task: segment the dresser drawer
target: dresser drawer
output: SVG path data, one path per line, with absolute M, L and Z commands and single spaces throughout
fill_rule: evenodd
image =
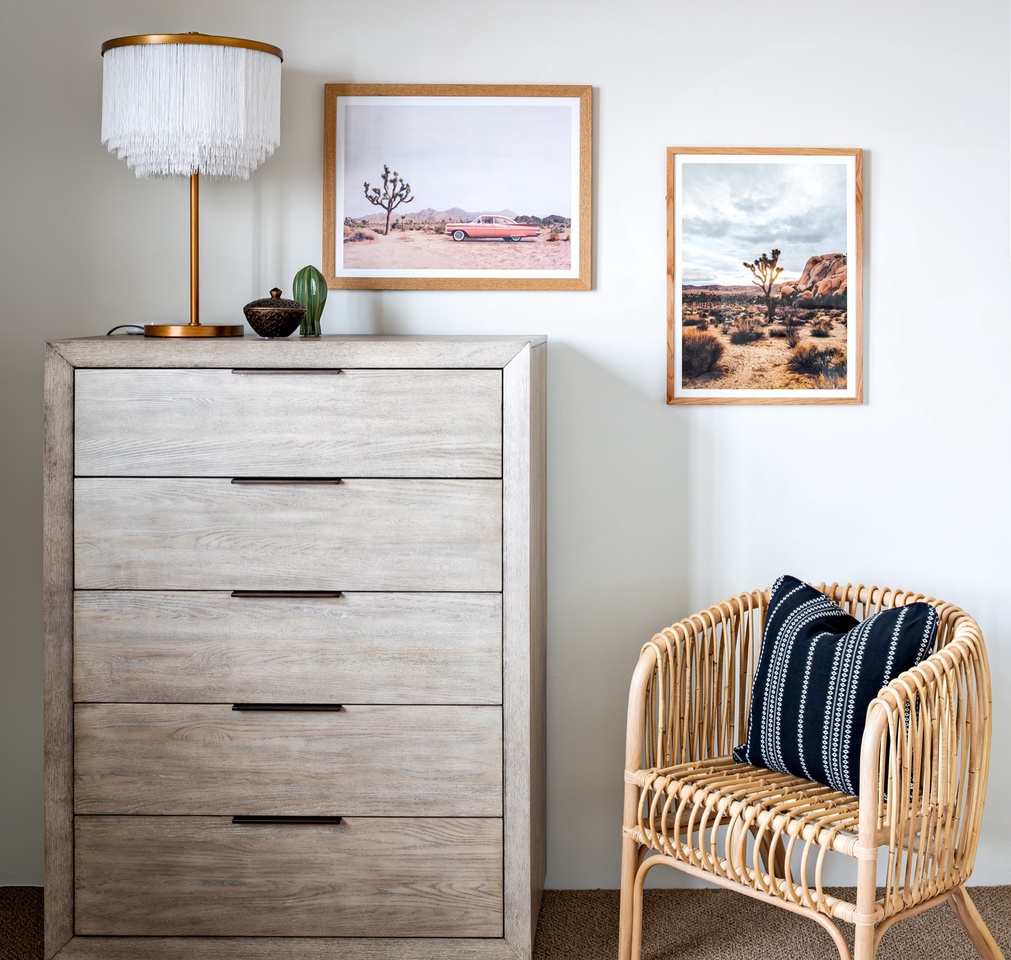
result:
M 75 372 L 75 473 L 90 476 L 280 476 L 501 477 L 502 409 L 502 376 L 499 370 L 277 370 L 175 369 L 171 370 L 87 369 Z
M 226 592 L 77 591 L 74 600 L 74 692 L 76 701 L 215 703 L 258 700 L 361 703 L 496 704 L 502 703 L 502 595 L 487 593 L 352 593 L 303 597 L 265 594 L 235 597 Z
M 196 817 L 89 817 L 76 819 L 75 931 L 77 935 L 499 937 L 503 936 L 502 821 L 491 819 L 350 818 L 337 825 L 232 824 L 228 819 Z
M 75 812 L 81 814 L 196 814 L 502 816 L 502 713 L 500 707 L 351 705 L 336 711 L 234 709 L 229 705 L 145 704 L 78 704 L 75 710 Z
M 238 589 L 498 591 L 502 582 L 502 481 L 474 479 L 349 479 L 336 484 L 236 483 L 226 479 L 82 478 L 75 480 L 74 563 L 75 586 L 87 589 Z

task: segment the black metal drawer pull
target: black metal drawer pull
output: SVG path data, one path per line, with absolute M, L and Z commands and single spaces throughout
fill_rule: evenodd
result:
M 310 815 L 306 816 L 284 815 L 273 816 L 269 815 L 240 815 L 232 817 L 232 824 L 292 824 L 296 825 L 309 824 L 340 824 L 343 816 Z
M 270 369 L 254 368 L 232 368 L 231 373 L 237 375 L 271 376 L 282 375 L 335 375 L 343 373 L 343 368 L 274 368 Z
M 316 703 L 312 704 L 302 703 L 232 703 L 232 711 L 287 712 L 339 712 L 343 710 L 343 705 L 339 703 Z
M 246 599 L 337 599 L 343 596 L 342 591 L 268 591 L 246 590 L 235 590 L 230 593 L 231 598 Z
M 337 485 L 342 483 L 341 478 L 292 478 L 270 477 L 242 477 L 240 478 L 232 478 L 230 482 L 235 485 Z

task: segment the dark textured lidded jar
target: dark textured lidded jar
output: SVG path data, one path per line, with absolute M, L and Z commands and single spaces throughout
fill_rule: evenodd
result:
M 258 299 L 247 304 L 243 309 L 247 322 L 258 335 L 264 338 L 286 337 L 298 329 L 305 313 L 305 307 L 293 300 L 281 298 L 281 290 L 275 287 L 270 292 L 270 298 Z

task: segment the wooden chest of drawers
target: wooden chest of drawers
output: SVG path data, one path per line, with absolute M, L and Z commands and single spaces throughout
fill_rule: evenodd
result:
M 544 871 L 544 340 L 537 338 L 326 338 L 316 341 L 177 342 L 112 337 L 51 342 L 46 357 L 46 958 L 366 958 L 377 960 L 530 957 Z

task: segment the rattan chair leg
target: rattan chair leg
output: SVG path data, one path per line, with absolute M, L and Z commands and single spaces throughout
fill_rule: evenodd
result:
M 876 954 L 875 927 L 873 923 L 859 923 L 854 924 L 854 960 L 874 960 Z
M 622 857 L 619 926 L 619 960 L 639 960 L 639 949 L 634 949 L 633 942 L 638 939 L 635 935 L 635 923 L 639 924 L 639 937 L 641 937 L 641 887 L 639 895 L 640 900 L 638 912 L 634 907 L 636 873 L 641 859 L 638 844 L 630 838 L 624 838 L 622 845 Z
M 990 933 L 986 925 L 963 885 L 951 891 L 949 897 L 956 914 L 982 960 L 1004 960 L 1004 955 Z
M 874 918 L 876 899 L 876 879 L 877 869 L 876 848 L 858 854 L 856 901 L 856 918 L 854 924 L 854 960 L 874 960 L 877 950 L 876 923 Z M 864 821 L 872 821 L 872 817 L 867 808 L 861 808 Z M 867 822 L 862 822 L 865 835 L 869 830 Z
M 643 890 L 646 877 L 652 867 L 663 861 L 659 858 L 649 858 L 642 860 L 636 872 L 632 887 L 631 906 L 632 910 L 631 923 L 631 942 L 629 954 L 629 960 L 641 960 L 643 917 Z

